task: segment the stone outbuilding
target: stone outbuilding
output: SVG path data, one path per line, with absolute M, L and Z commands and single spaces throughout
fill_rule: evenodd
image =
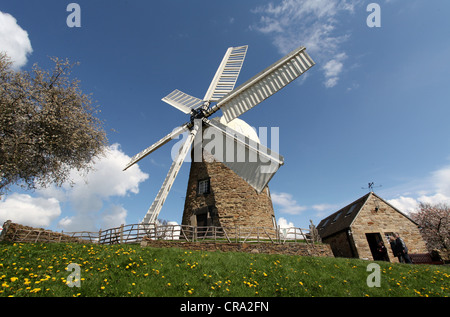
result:
M 399 210 L 372 192 L 369 193 L 360 198 L 322 220 L 317 226 L 318 232 L 324 243 L 330 244 L 332 250 L 335 257 L 341 257 L 356 258 L 372 260 L 383 260 L 379 256 L 376 250 L 379 242 L 383 242 L 388 252 L 388 258 L 384 259 L 393 262 L 398 262 L 398 259 L 393 255 L 388 238 L 397 232 L 408 247 L 410 253 L 427 253 L 426 244 L 422 237 L 417 223 Z

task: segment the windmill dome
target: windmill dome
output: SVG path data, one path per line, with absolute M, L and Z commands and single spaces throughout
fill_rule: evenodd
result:
M 219 122 L 232 129 L 238 132 L 252 140 L 258 143 L 260 143 L 260 141 L 256 132 L 255 129 L 248 124 L 244 121 L 238 118 L 236 118 L 231 121 L 227 123 L 226 122 L 224 118 L 225 117 L 220 117 L 220 121 Z

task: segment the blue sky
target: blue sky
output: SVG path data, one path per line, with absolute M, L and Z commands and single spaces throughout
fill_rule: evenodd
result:
M 250 45 L 237 85 L 241 83 L 302 44 L 316 63 L 312 69 L 287 87 L 240 117 L 254 127 L 280 127 L 280 152 L 286 161 L 269 184 L 273 199 L 276 217 L 280 224 L 308 227 L 310 218 L 315 223 L 368 192 L 367 182 L 375 182 L 375 192 L 405 212 L 412 211 L 418 202 L 450 202 L 450 131 L 449 127 L 450 41 L 450 1 L 379 0 L 381 27 L 367 26 L 369 1 L 348 0 L 222 1 L 75 1 L 81 8 L 81 27 L 68 27 L 66 23 L 68 1 L 34 1 L 16 0 L 1 2 L 0 50 L 8 50 L 23 63 L 16 68 L 28 71 L 35 62 L 45 68 L 51 67 L 50 55 L 81 62 L 72 75 L 80 80 L 84 93 L 91 93 L 99 106 L 111 146 L 107 156 L 98 162 L 97 172 L 89 176 L 87 186 L 81 176 L 74 176 L 75 185 L 28 192 L 16 188 L 0 200 L 0 220 L 12 219 L 22 223 L 66 231 L 86 229 L 95 230 L 125 223 L 136 223 L 142 219 L 160 187 L 171 164 L 171 143 L 157 151 L 126 172 L 120 171 L 130 158 L 188 120 L 188 116 L 160 100 L 175 88 L 202 99 L 227 48 L 231 46 Z M 190 163 L 185 163 L 160 214 L 161 219 L 181 222 Z M 10 49 L 11 41 L 19 44 Z

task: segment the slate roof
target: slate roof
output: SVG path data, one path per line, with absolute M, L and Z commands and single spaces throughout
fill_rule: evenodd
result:
M 319 223 L 317 227 L 319 234 L 322 238 L 325 238 L 343 230 L 349 228 L 355 218 L 370 195 L 370 191 L 369 193 L 360 198 L 325 218 Z
M 318 224 L 317 228 L 318 232 L 322 239 L 349 228 L 370 196 L 372 195 L 379 199 L 388 205 L 411 221 L 415 224 L 419 225 L 406 215 L 374 193 L 370 192 L 332 214 L 324 219 Z

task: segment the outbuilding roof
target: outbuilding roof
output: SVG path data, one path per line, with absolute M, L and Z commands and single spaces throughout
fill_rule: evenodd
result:
M 324 219 L 318 224 L 317 228 L 320 235 L 322 239 L 344 230 L 350 228 L 353 222 L 366 202 L 372 195 L 378 199 L 379 199 L 391 207 L 398 212 L 417 225 L 412 219 L 390 204 L 374 193 L 370 192 L 332 214 Z

